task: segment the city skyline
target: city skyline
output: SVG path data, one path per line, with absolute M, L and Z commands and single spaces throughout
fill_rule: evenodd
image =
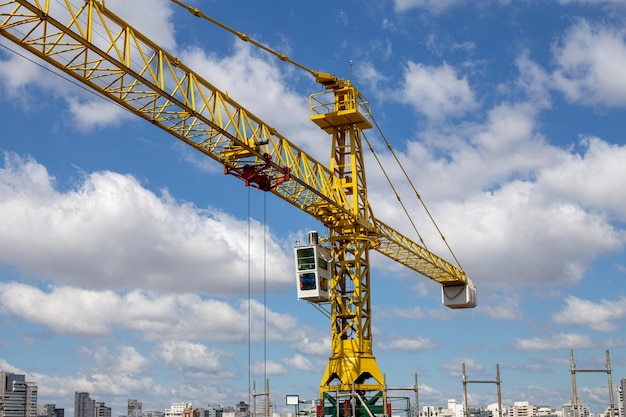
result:
M 73 417 L 110 417 L 114 416 L 141 417 L 190 417 L 186 410 L 208 410 L 209 415 L 196 417 L 222 417 L 215 414 L 216 410 L 223 412 L 251 413 L 257 415 L 265 415 L 262 404 L 258 409 L 258 400 L 254 397 L 257 404 L 250 404 L 240 401 L 235 405 L 207 403 L 207 407 L 194 405 L 190 402 L 173 402 L 167 409 L 159 410 L 147 408 L 144 415 L 142 402 L 132 398 L 127 399 L 126 413 L 112 413 L 112 408 L 101 402 L 91 398 L 91 393 L 75 391 Z M 509 405 L 503 403 L 501 414 L 498 402 L 466 408 L 464 401 L 459 402 L 455 399 L 448 399 L 447 406 L 429 404 L 423 405 L 413 403 L 411 407 L 422 411 L 409 412 L 406 417 L 462 417 L 468 415 L 479 417 L 489 417 L 471 410 L 489 411 L 493 417 L 512 417 L 574 417 L 572 403 L 562 405 L 560 409 L 551 404 L 531 404 L 527 401 L 515 401 Z M 0 370 L 0 417 L 65 417 L 65 407 L 58 407 L 57 403 L 41 405 L 37 403 L 37 381 L 27 381 L 26 376 Z M 615 417 L 626 417 L 625 400 L 626 378 L 621 378 L 619 385 L 613 386 L 615 396 L 608 395 L 614 401 Z M 298 400 L 302 405 L 293 410 L 288 409 L 293 405 L 287 400 L 287 409 L 278 412 L 281 416 L 293 412 L 316 413 L 315 401 Z M 579 417 L 588 417 L 602 414 L 591 412 L 589 406 L 579 399 Z M 496 383 L 499 389 L 499 380 L 490 381 L 466 379 L 466 384 Z M 272 401 L 271 406 L 274 411 L 269 414 L 272 415 L 279 407 Z M 414 399 L 407 395 L 409 402 L 419 397 L 417 392 Z M 260 397 L 262 402 L 267 398 L 263 393 Z M 603 412 L 611 408 L 607 407 Z M 32 414 L 36 408 L 36 414 Z

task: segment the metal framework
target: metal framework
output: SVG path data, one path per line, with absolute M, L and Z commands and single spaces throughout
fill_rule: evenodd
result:
M 615 417 L 615 408 L 613 386 L 609 350 L 606 350 L 606 365 L 605 369 L 577 369 L 574 360 L 573 349 L 570 349 L 570 370 L 572 377 L 572 397 L 573 417 L 579 417 L 579 400 L 577 394 L 576 377 L 576 373 L 580 372 L 587 373 L 607 373 L 609 395 L 609 417 Z
M 498 417 L 502 417 L 501 383 L 499 368 L 499 364 L 496 364 L 496 380 L 468 380 L 466 374 L 465 363 L 462 363 L 462 376 L 463 386 L 464 408 L 464 416 L 469 417 L 469 407 L 467 397 L 467 384 L 472 383 L 484 384 L 487 383 L 493 383 L 497 385 L 498 411 Z
M 444 286 L 465 285 L 471 282 L 463 270 L 432 253 L 374 217 L 368 202 L 360 131 L 372 127 L 369 103 L 351 83 L 321 74 L 315 78 L 328 90 L 311 96 L 311 119 L 323 130 L 332 135 L 331 167 L 327 168 L 173 56 L 133 28 L 106 8 L 103 0 L 60 1 L 40 0 L 0 1 L 0 34 L 86 86 L 153 124 L 224 166 L 225 172 L 242 179 L 246 184 L 274 194 L 316 218 L 330 230 L 330 243 L 335 266 L 332 282 L 330 306 L 332 318 L 332 354 L 320 386 L 321 397 L 326 392 L 384 390 L 385 382 L 372 353 L 369 250 L 373 249 Z

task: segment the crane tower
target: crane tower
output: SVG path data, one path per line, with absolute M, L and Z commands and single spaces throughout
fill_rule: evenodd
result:
M 370 251 L 374 250 L 442 285 L 442 300 L 449 308 L 470 308 L 476 306 L 476 288 L 463 270 L 429 251 L 376 218 L 368 201 L 362 144 L 362 131 L 373 127 L 369 103 L 351 82 L 326 73 L 310 71 L 325 90 L 310 96 L 311 120 L 332 137 L 330 167 L 320 163 L 249 111 L 105 7 L 104 0 L 82 0 L 73 5 L 70 1 L 54 2 L 47 0 L 0 1 L 0 34 L 100 94 L 150 122 L 224 166 L 224 172 L 241 179 L 245 184 L 273 194 L 316 218 L 329 230 L 327 245 L 309 242 L 314 251 L 302 252 L 302 256 L 313 254 L 314 270 L 318 272 L 316 285 L 305 287 L 307 262 L 297 260 L 297 271 L 300 297 L 316 303 L 329 303 L 331 316 L 331 355 L 320 384 L 320 402 L 317 415 L 339 415 L 339 406 L 345 416 L 388 415 L 390 411 L 384 400 L 385 381 L 373 354 L 372 323 L 370 296 Z M 351 395 L 350 409 L 340 400 L 342 394 Z M 321 265 L 327 273 L 319 276 Z M 198 16 L 198 9 L 188 9 Z

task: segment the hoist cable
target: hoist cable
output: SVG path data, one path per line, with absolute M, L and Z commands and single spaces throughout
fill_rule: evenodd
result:
M 79 83 L 75 80 L 55 71 L 49 67 L 40 63 L 33 59 L 28 57 L 17 51 L 5 45 L 0 44 L 0 46 L 23 59 L 30 62 L 35 65 L 62 79 L 67 82 L 68 82 L 90 94 L 111 104 L 115 105 L 121 109 L 127 110 L 124 106 L 110 99 L 106 96 L 99 94 L 96 92 Z
M 247 34 L 238 31 L 228 26 L 205 14 L 199 9 L 188 5 L 179 0 L 170 0 L 175 4 L 189 11 L 192 15 L 206 20 L 231 33 L 235 35 L 245 42 L 248 42 L 261 49 L 275 56 L 281 60 L 289 63 L 307 72 L 316 77 L 320 74 L 319 72 L 311 69 L 291 59 L 285 54 L 274 50 L 254 40 Z
M 263 314 L 264 334 L 263 338 L 264 345 L 263 349 L 264 355 L 264 381 L 267 381 L 267 193 L 263 192 L 263 197 L 263 300 L 264 298 L 263 305 L 264 309 Z M 266 396 L 266 398 L 266 408 L 268 401 Z
M 246 187 L 248 192 L 247 195 L 247 233 L 248 237 L 247 242 L 247 294 L 248 298 L 247 303 L 248 327 L 247 341 L 248 347 L 248 404 L 251 404 L 252 394 L 251 379 L 252 381 L 251 370 L 252 365 L 251 362 L 251 219 L 251 201 L 250 188 Z
M 371 144 L 365 135 L 363 133 L 362 137 L 363 136 L 370 150 L 378 164 L 393 192 L 394 192 L 395 196 L 410 222 L 414 230 L 417 234 L 422 245 L 426 249 L 428 249 L 425 242 L 423 238 L 419 232 L 414 222 L 402 200 L 389 176 L 385 170 L 383 165 Z
M 289 63 L 309 73 L 318 79 L 321 73 L 311 69 L 291 59 L 285 54 L 274 50 L 256 41 L 246 34 L 238 31 L 205 14 L 200 9 L 190 6 L 179 0 L 169 0 L 188 11 L 195 16 L 206 20 L 235 35 L 245 42 L 248 42 L 285 62 Z M 449 251 L 460 268 L 460 263 L 449 245 L 447 241 L 419 193 L 416 189 L 394 151 L 378 124 L 370 113 L 372 120 L 381 136 L 384 140 L 389 150 L 395 159 L 414 192 Z M 426 245 L 421 235 L 417 229 L 407 210 L 395 189 L 391 183 L 390 179 L 384 170 L 380 161 L 374 152 L 372 146 L 368 143 L 370 149 L 375 156 L 379 165 L 383 171 L 397 198 L 410 221 L 422 244 L 426 249 Z M 335 79 L 337 79 L 329 74 L 325 74 Z
M 417 190 L 392 147 L 390 143 L 387 139 L 371 112 L 369 114 L 378 132 L 384 141 L 388 149 L 393 156 L 416 196 L 438 232 L 440 237 L 444 243 L 460 269 L 463 269 L 460 263 L 446 239 L 434 218 L 430 212 L 421 196 Z M 390 182 L 389 178 L 386 173 L 368 140 L 365 138 L 371 150 L 388 180 Z M 416 231 L 423 244 L 422 236 Z M 401 202 L 401 204 L 406 214 L 407 210 Z M 414 228 L 415 227 L 409 215 L 408 216 Z M 399 199 L 397 192 L 395 196 Z

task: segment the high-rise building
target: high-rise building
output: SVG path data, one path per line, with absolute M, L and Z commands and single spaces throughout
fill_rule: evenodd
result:
M 165 410 L 165 417 L 182 417 L 185 410 L 187 409 L 191 409 L 192 405 L 191 403 L 187 402 L 180 402 L 176 403 L 172 403 L 171 407 Z
M 248 404 L 243 401 L 241 401 L 235 406 L 236 410 L 236 413 L 240 413 L 242 415 L 249 415 L 250 408 Z
M 10 372 L 0 371 L 0 417 L 37 417 L 37 385 L 33 382 L 27 382 L 24 375 L 15 374 Z
M 207 409 L 205 409 L 205 417 L 221 417 L 224 413 L 224 407 L 218 404 L 209 404 Z
M 111 407 L 106 406 L 104 402 L 96 402 L 95 405 L 95 417 L 111 417 L 112 413 L 112 411 Z
M 95 417 L 95 400 L 92 400 L 87 392 L 75 392 L 75 400 L 74 417 Z
M 563 405 L 562 409 L 562 413 L 563 417 L 575 417 L 577 411 L 578 417 L 590 417 L 591 413 L 590 408 L 588 404 L 583 404 L 579 402 L 576 411 L 571 403 Z
M 37 407 L 37 417 L 64 417 L 64 408 L 57 408 L 55 404 L 46 404 Z
M 511 407 L 509 407 L 509 417 L 534 417 L 537 413 L 537 407 L 529 404 L 529 402 L 525 401 L 522 401 L 513 403 L 515 404 Z
M 142 403 L 135 399 L 128 399 L 127 412 L 127 416 L 130 417 L 142 417 Z
M 487 411 L 491 416 L 496 417 L 501 417 L 505 416 L 506 413 L 506 409 L 500 410 L 500 405 L 497 403 L 491 403 L 483 407 L 485 411 Z
M 464 408 L 463 403 L 458 403 L 456 399 L 448 399 L 448 410 L 450 410 L 454 415 L 454 417 L 463 417 L 464 413 Z
M 622 378 L 617 390 L 618 394 L 618 409 L 619 417 L 626 417 L 625 403 L 626 403 L 625 399 L 626 393 L 626 378 Z

